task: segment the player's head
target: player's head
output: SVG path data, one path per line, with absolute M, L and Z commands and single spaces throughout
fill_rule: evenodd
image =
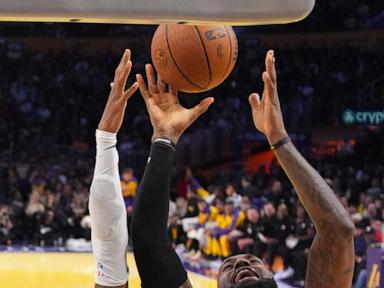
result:
M 219 270 L 218 279 L 218 287 L 221 288 L 276 288 L 278 287 L 276 283 L 273 278 L 272 274 L 264 265 L 261 259 L 253 255 L 249 254 L 243 254 L 241 255 L 236 255 L 226 259 L 221 266 Z

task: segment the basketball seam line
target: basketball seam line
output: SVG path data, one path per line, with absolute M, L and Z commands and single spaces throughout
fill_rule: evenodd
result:
M 186 75 L 185 74 L 181 69 L 177 63 L 172 52 L 172 50 L 169 43 L 168 34 L 168 24 L 166 24 L 166 39 L 168 50 L 173 61 L 176 67 L 184 78 L 191 84 L 196 87 L 200 89 L 204 89 L 204 87 L 202 87 L 196 84 Z
M 232 38 L 226 26 L 224 26 L 224 28 L 226 31 L 228 36 L 229 44 L 230 48 L 229 59 L 224 75 L 224 77 L 227 76 L 228 70 L 231 64 L 232 60 Z
M 212 80 L 212 75 L 210 62 L 208 56 L 206 49 L 206 46 L 204 44 L 203 39 L 197 26 L 194 26 L 195 29 L 198 35 L 201 42 L 202 47 L 204 51 L 204 52 L 208 67 L 208 73 L 209 71 L 208 77 L 209 75 L 208 84 L 206 86 L 202 87 L 204 89 L 210 85 Z

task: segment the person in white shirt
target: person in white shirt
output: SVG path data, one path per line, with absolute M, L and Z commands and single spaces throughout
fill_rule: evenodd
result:
M 237 193 L 236 189 L 236 185 L 232 183 L 228 183 L 225 188 L 225 190 L 226 200 L 229 201 L 233 202 L 235 208 L 240 208 L 241 204 L 241 196 Z

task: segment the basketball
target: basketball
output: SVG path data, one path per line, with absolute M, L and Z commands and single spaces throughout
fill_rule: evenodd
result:
M 238 47 L 236 35 L 232 27 L 228 26 L 199 26 L 175 24 L 161 24 L 157 29 L 152 40 L 151 53 L 153 63 L 158 73 L 165 82 L 183 92 L 195 93 L 207 91 L 219 85 L 229 76 L 235 65 L 238 53 Z

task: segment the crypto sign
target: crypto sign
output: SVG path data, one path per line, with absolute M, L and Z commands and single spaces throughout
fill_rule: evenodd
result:
M 343 111 L 342 116 L 342 122 L 347 125 L 377 125 L 384 124 L 384 109 L 380 111 L 356 111 L 349 109 Z

